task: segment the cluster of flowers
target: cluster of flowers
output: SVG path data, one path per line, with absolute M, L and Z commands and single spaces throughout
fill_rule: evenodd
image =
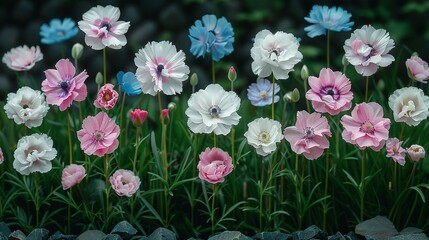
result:
M 353 97 L 350 80 L 342 73 L 328 68 L 322 68 L 318 76 L 307 76 L 310 88 L 305 95 L 316 112 L 298 111 L 295 126 L 286 127 L 283 131 L 280 122 L 267 118 L 258 118 L 249 123 L 245 136 L 249 145 L 255 148 L 258 155 L 266 156 L 276 151 L 278 143 L 284 138 L 289 142 L 292 150 L 310 160 L 319 158 L 329 146 L 330 128 L 327 118 L 321 114 L 326 113 L 332 116 L 351 109 Z M 40 92 L 24 86 L 15 93 L 9 93 L 4 108 L 8 118 L 29 128 L 40 126 L 51 105 L 57 105 L 60 111 L 66 111 L 74 101 L 79 102 L 87 99 L 87 88 L 84 81 L 89 77 L 85 70 L 77 74 L 75 67 L 67 58 L 56 62 L 55 69 L 46 69 Z M 148 43 L 135 54 L 136 72 L 119 72 L 117 76 L 120 89 L 129 95 L 148 94 L 154 96 L 158 94 L 175 95 L 181 93 L 183 82 L 187 80 L 190 71 L 185 62 L 185 53 L 167 41 Z M 264 78 L 271 76 L 279 80 L 288 79 L 296 64 L 302 61 L 303 56 L 299 49 L 300 43 L 294 35 L 280 31 L 273 33 L 268 30 L 262 30 L 256 34 L 251 52 L 253 73 L 260 79 L 248 87 L 247 97 L 254 106 L 265 106 L 279 101 L 280 86 Z M 356 145 L 361 149 L 370 148 L 377 151 L 386 146 L 387 156 L 404 166 L 406 151 L 414 162 L 424 157 L 424 148 L 415 144 L 405 150 L 401 146 L 402 142 L 396 138 L 389 138 L 390 119 L 384 117 L 383 109 L 377 102 L 357 103 L 349 115 L 343 115 L 340 120 L 343 127 L 342 137 L 346 142 Z M 235 92 L 225 90 L 218 84 L 211 84 L 191 95 L 185 112 L 188 118 L 187 124 L 192 133 L 228 135 L 241 118 L 237 113 L 241 100 Z M 99 90 L 93 106 L 103 110 L 94 116 L 86 116 L 77 135 L 82 150 L 88 155 L 104 156 L 113 152 L 118 148 L 119 127 L 106 112 L 115 106 L 118 96 L 114 85 L 106 83 Z M 344 45 L 345 57 L 361 76 L 371 76 L 381 67 L 389 66 L 395 59 L 389 52 L 394 46 L 394 42 L 385 30 L 366 25 L 354 31 Z M 78 22 L 78 26 L 85 34 L 85 44 L 96 50 L 107 48 L 119 49 L 127 44 L 125 34 L 130 26 L 130 22 L 118 21 L 120 14 L 119 8 L 111 6 L 97 6 L 83 14 L 83 20 Z M 234 33 L 231 24 L 223 17 L 218 19 L 215 15 L 206 15 L 188 30 L 191 43 L 191 53 L 198 57 L 210 54 L 213 61 L 218 61 L 233 51 Z M 45 173 L 52 169 L 51 161 L 57 156 L 52 139 L 45 134 L 35 134 L 19 139 L 14 155 L 14 167 L 19 173 L 27 175 L 35 171 Z M 429 116 L 429 97 L 425 96 L 422 90 L 415 87 L 407 87 L 396 90 L 389 98 L 389 107 L 393 110 L 394 120 L 415 127 Z M 350 31 L 354 23 L 350 21 L 351 14 L 341 8 L 314 6 L 306 20 L 312 24 L 305 29 L 310 37 L 323 35 L 330 31 Z M 211 183 L 223 182 L 225 176 L 233 170 L 232 160 L 228 153 L 218 148 L 206 148 L 199 156 L 199 177 Z M 4 55 L 3 62 L 10 68 L 17 71 L 27 71 L 43 58 L 39 47 L 22 46 L 14 49 Z M 41 28 L 42 43 L 51 44 L 69 39 L 77 34 L 77 28 L 71 19 L 53 20 Z M 111 185 L 119 196 L 131 196 L 139 189 L 140 179 L 132 171 L 119 169 L 110 178 Z M 429 68 L 426 62 L 414 54 L 406 63 L 409 76 L 414 80 L 426 83 L 429 78 Z M 62 177 L 63 188 L 67 189 L 80 182 L 86 174 L 83 166 L 71 164 L 64 169 Z M 130 112 L 131 119 L 136 127 L 141 127 L 147 115 L 146 111 L 137 109 Z M 84 46 L 74 45 L 74 57 L 78 58 Z M 163 110 L 163 117 L 167 117 L 169 111 Z M 4 159 L 0 150 L 0 163 Z

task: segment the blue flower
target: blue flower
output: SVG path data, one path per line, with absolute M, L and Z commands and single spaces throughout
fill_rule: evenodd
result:
M 218 18 L 214 15 L 206 15 L 202 17 L 202 21 L 198 19 L 193 26 L 189 29 L 189 37 L 191 41 L 191 47 L 190 49 L 191 53 L 197 57 L 204 57 L 206 53 L 211 53 L 212 60 L 219 62 L 224 56 L 230 54 L 234 50 L 233 46 L 234 38 L 234 32 L 231 24 L 224 17 Z
M 62 42 L 67 40 L 75 36 L 78 32 L 78 27 L 77 29 L 76 24 L 72 19 L 68 18 L 65 18 L 61 23 L 61 20 L 57 18 L 53 18 L 49 23 L 49 25 L 45 23 L 41 27 L 40 29 L 41 43 L 49 45 Z
M 139 83 L 134 73 L 130 72 L 128 72 L 124 73 L 123 71 L 119 71 L 117 74 L 118 85 L 120 86 L 121 90 L 122 91 L 126 93 L 127 95 L 132 96 L 138 95 L 142 93 L 142 91 Z
M 269 80 L 265 79 L 260 79 L 256 82 L 258 83 L 253 83 L 248 87 L 247 92 L 247 96 L 253 106 L 264 106 L 272 104 L 272 99 L 273 93 L 272 84 Z M 279 85 L 275 83 L 274 94 L 276 94 L 280 91 L 280 87 Z M 275 95 L 274 98 L 274 103 L 277 103 L 279 100 L 279 96 Z
M 307 32 L 309 37 L 313 38 L 322 35 L 326 35 L 326 30 L 337 31 L 335 32 L 346 31 L 350 31 L 352 26 L 354 25 L 354 22 L 350 22 L 351 14 L 340 7 L 334 7 L 328 8 L 328 6 L 324 6 L 314 5 L 310 12 L 309 17 L 303 18 L 308 22 L 313 24 L 303 29 Z

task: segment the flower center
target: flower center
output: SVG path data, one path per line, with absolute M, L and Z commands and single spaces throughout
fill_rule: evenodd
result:
M 62 81 L 60 84 L 61 89 L 66 90 L 67 90 L 67 89 L 69 85 L 67 81 Z
M 107 31 L 110 31 L 111 25 L 107 22 L 103 22 L 105 21 L 101 22 L 100 27 L 99 26 L 100 30 L 102 28 L 106 28 Z
M 104 139 L 104 133 L 98 130 L 94 132 L 93 136 L 96 141 L 100 141 Z
M 65 35 L 64 31 L 60 30 L 59 29 L 56 33 L 57 36 L 59 37 L 63 37 Z
M 311 127 L 306 127 L 304 130 L 304 134 L 305 134 L 304 138 L 309 139 L 313 137 L 314 135 L 314 129 Z
M 261 99 L 266 100 L 268 97 L 268 93 L 265 91 L 261 91 L 260 94 Z
M 373 133 L 374 131 L 374 127 L 372 123 L 368 121 L 366 121 L 361 125 L 360 130 L 361 131 L 367 133 Z
M 24 109 L 26 109 L 30 107 L 26 104 L 25 104 L 21 107 Z
M 266 144 L 270 142 L 270 137 L 268 133 L 264 131 L 261 131 L 258 137 L 258 140 L 261 142 Z
M 103 100 L 106 101 L 106 102 L 111 100 L 112 98 L 112 97 L 111 93 L 105 93 L 103 96 Z
M 219 113 L 220 115 L 221 109 L 218 107 L 220 106 L 214 105 L 210 107 L 209 110 L 209 114 L 213 117 L 218 117 Z
M 163 69 L 164 69 L 164 65 L 160 64 L 157 66 L 157 70 L 159 74 L 161 74 Z
M 327 92 L 327 94 L 333 96 L 334 95 L 334 91 L 331 89 L 330 88 Z

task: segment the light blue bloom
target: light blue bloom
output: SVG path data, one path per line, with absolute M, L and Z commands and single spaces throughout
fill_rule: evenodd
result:
M 350 31 L 352 26 L 354 25 L 354 22 L 350 22 L 351 14 L 340 7 L 333 7 L 314 5 L 310 12 L 309 17 L 303 18 L 308 22 L 313 24 L 303 29 L 307 32 L 309 37 L 313 38 L 322 35 L 326 35 L 326 30 L 334 31 L 338 32 L 343 31 Z
M 123 71 L 119 71 L 116 76 L 117 76 L 118 84 L 123 92 L 130 96 L 135 96 L 141 94 L 142 92 L 140 85 L 134 73 L 132 72 L 128 72 L 124 73 Z
M 248 87 L 247 92 L 247 96 L 253 106 L 262 106 L 271 105 L 272 103 L 272 99 L 273 93 L 272 84 L 269 80 L 265 79 L 260 79 L 256 82 L 258 83 L 253 83 Z M 279 85 L 275 83 L 274 94 L 276 94 L 280 91 L 280 87 Z M 277 103 L 279 100 L 279 96 L 275 95 L 274 98 L 274 103 Z
M 198 19 L 193 26 L 189 29 L 189 37 L 191 41 L 191 47 L 190 49 L 191 53 L 197 57 L 204 57 L 206 53 L 211 53 L 212 60 L 217 62 L 225 56 L 229 54 L 234 50 L 233 46 L 234 40 L 234 32 L 231 24 L 227 21 L 225 17 L 218 18 L 214 15 L 206 15 L 202 17 L 202 21 Z
M 66 18 L 62 21 L 57 18 L 53 18 L 49 23 L 49 25 L 45 23 L 41 27 L 40 29 L 41 43 L 49 45 L 62 42 L 67 40 L 75 36 L 78 32 L 78 28 L 76 27 L 76 23 L 71 19 L 70 18 Z

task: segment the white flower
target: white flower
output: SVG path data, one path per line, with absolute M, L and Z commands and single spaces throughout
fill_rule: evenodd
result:
M 23 45 L 12 49 L 9 52 L 5 53 L 2 59 L 2 62 L 6 64 L 10 69 L 17 71 L 27 71 L 34 67 L 35 63 L 42 60 L 43 58 L 43 54 L 42 54 L 39 46 L 34 47 L 33 45 L 30 49 L 27 45 Z
M 78 24 L 79 28 L 85 33 L 85 43 L 93 49 L 98 50 L 104 49 L 105 47 L 109 47 L 113 49 L 119 49 L 127 44 L 127 40 L 124 35 L 128 30 L 130 26 L 130 22 L 118 21 L 120 16 L 120 12 L 119 8 L 109 5 L 105 7 L 99 5 L 92 8 L 88 11 L 83 14 L 83 20 L 79 21 Z
M 49 107 L 45 100 L 44 95 L 40 91 L 31 89 L 30 87 L 24 87 L 18 89 L 17 93 L 9 93 L 7 97 L 7 104 L 3 107 L 6 113 L 8 118 L 14 120 L 16 124 L 25 124 L 28 128 L 37 127 L 41 125 L 43 119 L 46 115 L 49 109 Z
M 51 161 L 55 158 L 57 154 L 57 150 L 53 146 L 53 142 L 51 138 L 45 134 L 36 134 L 38 133 L 28 136 L 24 136 L 18 141 L 17 148 L 14 153 L 14 160 L 13 165 L 14 169 L 23 175 L 29 175 L 30 173 L 37 172 L 45 173 L 50 171 L 52 169 L 52 165 Z
M 394 57 L 388 53 L 394 46 L 394 42 L 389 35 L 384 29 L 377 29 L 377 30 L 370 25 L 364 25 L 361 29 L 357 29 L 352 33 L 350 38 L 345 41 L 345 45 L 343 47 L 345 51 L 345 57 L 351 64 L 355 66 L 356 71 L 363 76 L 370 76 L 374 74 L 379 67 L 385 67 L 389 65 L 394 61 Z
M 287 79 L 289 74 L 293 69 L 294 65 L 302 60 L 303 56 L 298 50 L 299 44 L 298 40 L 291 34 L 280 31 L 275 33 L 274 35 L 268 30 L 262 30 L 256 34 L 255 41 L 251 50 L 251 57 L 254 59 L 251 65 L 254 73 L 255 74 L 262 78 L 269 77 L 272 72 L 276 79 Z
M 243 135 L 247 138 L 247 142 L 256 149 L 257 154 L 264 156 L 266 156 L 276 150 L 276 143 L 280 142 L 283 138 L 283 136 L 281 128 L 281 124 L 277 121 L 271 119 L 265 118 L 258 118 L 248 124 L 248 131 Z
M 181 49 L 178 53 L 176 47 L 170 42 L 162 41 L 160 42 L 153 42 L 147 43 L 145 47 L 139 50 L 134 60 L 135 64 L 137 67 L 136 76 L 140 84 L 143 93 L 149 94 L 154 96 L 157 92 L 161 91 L 167 95 L 174 95 L 182 92 L 182 82 L 188 79 L 188 75 L 190 71 L 188 66 L 185 63 L 185 55 Z
M 188 107 L 185 112 L 188 117 L 187 123 L 192 132 L 197 133 L 212 133 L 213 131 L 217 135 L 226 135 L 230 132 L 232 125 L 237 125 L 241 117 L 236 113 L 240 106 L 240 99 L 234 91 L 227 92 L 218 84 L 210 84 L 204 89 L 202 89 L 195 93 L 193 93 L 188 101 Z
M 426 119 L 429 115 L 429 97 L 424 95 L 423 91 L 421 89 L 414 87 L 407 87 L 395 90 L 389 98 L 389 106 L 393 111 L 394 120 L 397 122 L 404 122 L 410 126 L 417 126 L 421 121 Z

